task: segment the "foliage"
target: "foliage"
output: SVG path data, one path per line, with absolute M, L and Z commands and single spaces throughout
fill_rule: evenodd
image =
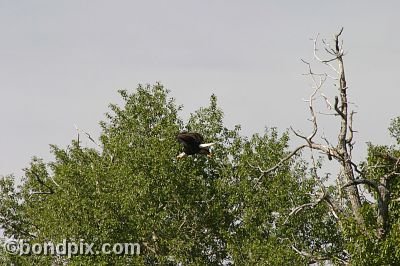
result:
M 379 228 L 379 224 L 377 224 L 377 217 L 378 213 L 377 208 L 379 194 L 369 187 L 367 187 L 374 198 L 374 202 L 365 202 L 364 210 L 367 223 L 368 232 L 362 232 L 356 235 L 356 241 L 349 243 L 348 248 L 352 255 L 352 260 L 355 265 L 400 265 L 400 244 L 399 240 L 400 232 L 400 182 L 399 178 L 400 174 L 400 150 L 394 146 L 376 145 L 369 143 L 368 148 L 368 154 L 366 160 L 363 164 L 366 179 L 380 183 L 387 179 L 385 189 L 390 192 L 388 226 L 387 233 L 384 238 L 377 237 L 376 233 Z M 392 120 L 389 130 L 392 136 L 397 139 L 397 144 L 400 144 L 400 140 L 397 133 L 400 132 L 400 117 Z
M 393 119 L 389 128 L 389 131 L 392 137 L 396 139 L 398 145 L 400 145 L 400 117 L 398 117 Z
M 263 135 L 256 134 L 249 139 L 240 135 L 240 125 L 230 130 L 223 125 L 223 114 L 217 105 L 216 95 L 211 96 L 210 105 L 192 114 L 186 126 L 177 114 L 180 109 L 161 84 L 150 86 L 139 86 L 133 94 L 123 90 L 119 92 L 124 102 L 124 106 L 110 105 L 111 112 L 106 114 L 107 120 L 100 123 L 102 130 L 98 149 L 82 147 L 79 140 L 73 140 L 70 146 L 64 149 L 52 144 L 51 151 L 55 159 L 47 163 L 35 157 L 26 171 L 22 184 L 15 188 L 14 177 L 4 177 L 1 181 L 1 222 L 7 236 L 28 241 L 32 244 L 47 241 L 59 244 L 63 240 L 93 242 L 97 248 L 103 243 L 114 243 L 139 242 L 141 246 L 141 256 L 119 256 L 115 255 L 58 257 L 40 256 L 3 256 L 3 258 L 20 265 L 28 265 L 32 263 L 57 264 L 66 262 L 70 265 L 124 265 L 128 263 L 138 265 L 170 264 L 219 265 L 225 263 L 279 265 L 284 262 L 303 263 L 304 259 L 298 256 L 289 246 L 293 239 L 322 237 L 309 226 L 298 233 L 299 221 L 291 221 L 281 228 L 285 217 L 294 205 L 310 200 L 305 192 L 313 187 L 312 182 L 304 181 L 304 164 L 297 160 L 292 160 L 271 175 L 260 177 L 261 171 L 254 166 L 271 167 L 283 156 L 288 153 L 288 134 L 279 135 L 276 129 L 267 130 Z M 178 161 L 175 157 L 181 148 L 176 140 L 176 134 L 184 128 L 202 133 L 206 139 L 217 143 L 211 160 L 204 156 L 193 156 Z M 307 219 L 320 220 L 317 216 L 306 213 Z

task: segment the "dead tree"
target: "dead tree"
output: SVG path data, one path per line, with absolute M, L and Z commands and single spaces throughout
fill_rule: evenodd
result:
M 262 171 L 264 175 L 274 171 L 304 148 L 308 148 L 312 151 L 318 151 L 326 155 L 330 160 L 334 159 L 339 163 L 341 169 L 340 174 L 341 178 L 346 185 L 342 187 L 346 192 L 346 199 L 350 202 L 352 214 L 360 227 L 364 229 L 364 220 L 361 211 L 361 200 L 358 188 L 359 181 L 356 178 L 356 173 L 361 174 L 356 165 L 352 160 L 353 140 L 354 131 L 353 128 L 353 118 L 354 112 L 349 110 L 349 103 L 347 95 L 348 88 L 346 78 L 343 57 L 344 55 L 343 44 L 340 38 L 343 31 L 343 27 L 334 37 L 334 41 L 332 46 L 323 39 L 324 51 L 331 57 L 327 59 L 322 59 L 318 53 L 318 36 L 313 40 L 314 46 L 314 59 L 318 62 L 327 66 L 335 73 L 335 76 L 328 75 L 327 73 L 319 74 L 313 71 L 310 63 L 302 60 L 308 66 L 308 71 L 305 75 L 309 76 L 313 83 L 313 92 L 307 101 L 311 117 L 313 128 L 311 134 L 307 136 L 300 133 L 292 128 L 291 129 L 296 136 L 304 140 L 305 143 L 295 149 L 272 168 Z M 317 114 L 314 108 L 314 101 L 319 95 L 324 98 L 328 108 L 334 112 L 331 114 L 340 118 L 340 127 L 336 145 L 332 145 L 326 138 L 322 137 L 325 142 L 324 144 L 315 140 L 318 131 Z M 334 216 L 339 220 L 338 212 L 340 213 L 345 209 L 328 194 L 323 183 L 319 180 L 320 188 L 322 193 L 316 203 L 324 202 L 329 205 Z M 338 94 L 334 99 L 333 105 L 326 96 L 320 92 L 321 89 L 327 79 L 333 79 L 337 84 Z M 317 169 L 313 155 L 312 159 L 314 166 L 314 176 L 318 181 Z M 315 206 L 312 204 L 306 205 L 302 207 Z
M 311 134 L 307 136 L 291 128 L 294 134 L 305 141 L 305 142 L 284 158 L 277 165 L 267 170 L 262 173 L 267 174 L 275 170 L 304 148 L 308 148 L 312 151 L 318 151 L 326 155 L 330 160 L 334 159 L 340 164 L 341 168 L 340 174 L 343 178 L 345 183 L 346 197 L 350 203 L 353 215 L 355 219 L 361 227 L 364 227 L 364 221 L 361 212 L 361 201 L 355 176 L 355 172 L 360 173 L 356 164 L 352 161 L 353 135 L 354 131 L 352 125 L 354 112 L 350 112 L 348 98 L 347 94 L 348 88 L 346 80 L 343 56 L 344 56 L 343 44 L 340 39 L 343 28 L 334 37 L 334 45 L 332 46 L 323 39 L 324 51 L 328 53 L 330 57 L 329 59 L 322 59 L 318 53 L 318 35 L 313 41 L 314 47 L 313 51 L 314 59 L 318 62 L 327 66 L 334 72 L 336 76 L 331 76 L 326 73 L 320 74 L 313 72 L 311 65 L 308 61 L 302 60 L 308 66 L 308 71 L 305 75 L 309 76 L 313 83 L 313 92 L 307 101 L 313 127 Z M 314 106 L 314 101 L 320 95 L 324 98 L 328 108 L 332 110 L 334 115 L 340 117 L 340 129 L 337 138 L 337 144 L 333 145 L 324 137 L 325 143 L 320 143 L 315 140 L 318 130 L 317 115 Z M 316 202 L 325 202 L 329 205 L 334 216 L 338 218 L 338 212 L 342 212 L 342 208 L 327 192 L 324 183 L 320 182 L 321 195 Z M 321 89 L 327 79 L 332 79 L 337 82 L 338 94 L 334 99 L 333 105 L 326 96 L 320 92 Z M 312 154 L 312 159 L 314 166 L 314 176 L 319 181 L 314 157 Z M 303 206 L 314 206 L 312 204 Z
M 343 28 L 334 37 L 334 41 L 332 46 L 324 40 L 322 40 L 325 52 L 331 57 L 327 59 L 322 59 L 318 53 L 318 35 L 313 41 L 314 45 L 313 54 L 316 61 L 329 67 L 337 76 L 331 76 L 326 73 L 320 74 L 313 72 L 311 64 L 303 60 L 308 68 L 307 74 L 313 82 L 313 92 L 307 101 L 309 107 L 313 128 L 310 135 L 306 136 L 292 129 L 293 133 L 298 137 L 304 140 L 305 144 L 299 146 L 272 168 L 262 171 L 263 174 L 267 174 L 275 170 L 304 148 L 308 148 L 312 151 L 318 151 L 326 155 L 330 160 L 334 159 L 339 163 L 341 167 L 339 175 L 343 181 L 344 185 L 338 187 L 339 195 L 343 189 L 347 192 L 344 198 L 350 202 L 351 210 L 352 214 L 362 230 L 365 228 L 364 220 L 361 211 L 361 201 L 359 189 L 359 185 L 363 185 L 367 186 L 377 194 L 377 230 L 376 235 L 380 239 L 385 237 L 389 229 L 389 204 L 391 200 L 390 185 L 394 178 L 400 176 L 400 158 L 387 154 L 377 154 L 383 159 L 391 162 L 393 166 L 392 171 L 380 177 L 379 180 L 373 180 L 368 178 L 365 171 L 360 171 L 356 163 L 352 161 L 353 139 L 354 134 L 353 125 L 353 116 L 355 112 L 349 110 L 348 91 L 343 58 L 344 56 L 343 43 L 340 39 Z M 326 138 L 322 137 L 326 144 L 318 143 L 314 139 L 318 131 L 317 115 L 314 109 L 314 101 L 317 97 L 319 93 L 324 99 L 328 108 L 335 113 L 332 114 L 340 118 L 340 127 L 336 146 L 332 145 Z M 326 202 L 330 207 L 333 214 L 340 222 L 338 215 L 345 209 L 342 203 L 340 204 L 328 194 L 324 185 L 319 182 L 322 193 L 318 200 L 313 203 L 303 205 L 295 208 L 296 211 L 290 213 L 296 213 L 303 208 L 313 206 L 322 202 Z M 334 99 L 333 105 L 326 96 L 320 92 L 323 85 L 328 78 L 334 80 L 338 89 L 338 94 Z M 314 176 L 319 180 L 315 161 L 312 154 L 312 159 L 314 166 Z
M 400 198 L 392 200 L 391 196 L 390 185 L 394 178 L 400 176 L 400 158 L 387 153 L 376 155 L 394 167 L 389 172 L 378 178 L 374 176 L 373 180 L 368 174 L 368 166 L 361 171 L 358 166 L 352 159 L 352 152 L 354 143 L 353 139 L 355 131 L 353 127 L 353 117 L 355 112 L 349 109 L 348 90 L 343 59 L 344 55 L 343 44 L 341 40 L 342 29 L 334 37 L 332 45 L 322 39 L 323 50 L 330 57 L 326 60 L 320 56 L 318 46 L 319 41 L 318 36 L 313 40 L 313 56 L 316 62 L 327 66 L 335 75 L 330 75 L 325 72 L 321 74 L 314 72 L 309 62 L 302 60 L 308 68 L 306 75 L 311 78 L 313 92 L 306 101 L 310 112 L 312 127 L 311 133 L 307 136 L 291 128 L 292 132 L 298 137 L 304 140 L 304 144 L 297 147 L 277 164 L 269 169 L 264 170 L 258 167 L 261 174 L 260 178 L 276 170 L 301 151 L 308 148 L 311 152 L 313 176 L 319 185 L 320 193 L 316 192 L 314 201 L 292 208 L 284 224 L 290 217 L 307 208 L 312 208 L 319 204 L 326 203 L 338 223 L 339 227 L 343 230 L 342 218 L 352 215 L 357 224 L 361 234 L 367 233 L 364 219 L 361 210 L 362 199 L 360 195 L 359 186 L 363 185 L 369 187 L 371 192 L 376 193 L 377 206 L 376 237 L 383 240 L 390 229 L 389 218 L 389 202 L 394 201 L 400 201 Z M 339 118 L 339 131 L 336 144 L 333 144 L 322 134 L 322 143 L 315 140 L 318 132 L 318 122 L 314 102 L 320 96 L 324 100 L 332 115 Z M 337 193 L 331 196 L 317 171 L 317 164 L 313 154 L 314 151 L 324 154 L 330 160 L 335 160 L 340 166 L 338 177 Z M 333 80 L 338 90 L 333 103 L 320 91 L 327 80 Z M 304 257 L 319 260 L 327 260 L 331 259 L 319 259 L 304 251 L 293 248 L 297 253 Z M 336 258 L 344 264 L 348 264 L 348 258 Z

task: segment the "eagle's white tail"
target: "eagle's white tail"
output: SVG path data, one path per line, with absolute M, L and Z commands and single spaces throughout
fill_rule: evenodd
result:
M 209 147 L 215 145 L 215 143 L 204 143 L 199 145 L 200 148 L 204 148 Z

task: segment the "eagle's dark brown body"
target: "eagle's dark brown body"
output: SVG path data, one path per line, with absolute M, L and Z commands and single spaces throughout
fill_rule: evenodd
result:
M 210 143 L 204 144 L 204 139 L 202 135 L 198 133 L 192 132 L 182 132 L 177 135 L 177 138 L 179 142 L 183 145 L 184 151 L 184 152 L 179 155 L 178 154 L 178 158 L 181 158 L 186 155 L 201 154 L 207 155 L 210 156 L 211 154 L 209 150 L 210 145 L 211 146 L 215 144 L 214 143 Z

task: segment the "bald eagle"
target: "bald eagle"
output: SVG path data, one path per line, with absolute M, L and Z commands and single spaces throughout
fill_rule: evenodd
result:
M 213 146 L 215 143 L 203 143 L 204 139 L 202 135 L 198 133 L 192 132 L 194 133 L 186 132 L 182 132 L 177 135 L 177 137 L 178 141 L 183 145 L 184 151 L 177 156 L 178 159 L 183 157 L 187 155 L 199 154 L 203 154 L 208 156 L 211 157 L 211 153 L 209 149 L 209 147 Z

